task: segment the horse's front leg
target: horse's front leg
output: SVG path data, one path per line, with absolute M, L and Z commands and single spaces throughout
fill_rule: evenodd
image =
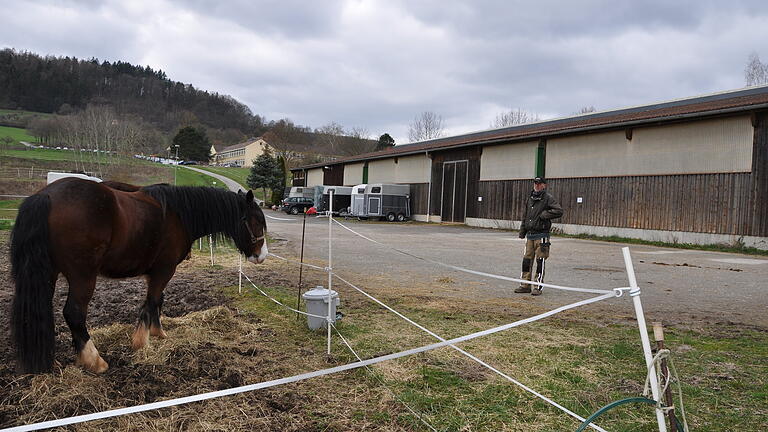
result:
M 148 289 L 146 299 L 140 311 L 139 318 L 132 339 L 132 348 L 135 350 L 141 349 L 149 343 L 149 336 L 164 338 L 167 336 L 162 327 L 160 317 L 163 301 L 163 291 L 171 277 L 173 276 L 173 271 L 169 272 L 164 272 L 157 274 L 154 273 L 147 276 Z

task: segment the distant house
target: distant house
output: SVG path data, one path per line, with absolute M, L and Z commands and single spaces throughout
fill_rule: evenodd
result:
M 307 161 L 318 162 L 335 160 L 341 156 L 328 154 L 308 149 L 296 144 L 281 142 L 283 143 L 273 145 L 268 142 L 266 135 L 262 137 L 251 138 L 243 142 L 217 150 L 213 145 L 211 149 L 212 159 L 216 164 L 221 165 L 244 167 L 251 167 L 253 164 L 253 160 L 268 150 L 275 156 L 282 156 L 286 161 L 289 166 L 294 166 L 297 161 Z
M 209 149 L 210 157 L 210 162 L 214 163 L 216 160 L 217 155 L 219 152 L 215 145 L 212 144 L 210 150 Z
M 261 137 L 256 138 L 251 138 L 245 141 L 222 149 L 215 153 L 214 159 L 216 164 L 223 165 L 243 167 L 251 167 L 253 164 L 253 160 L 268 150 L 273 151 L 272 147 Z M 212 147 L 212 154 L 215 150 Z

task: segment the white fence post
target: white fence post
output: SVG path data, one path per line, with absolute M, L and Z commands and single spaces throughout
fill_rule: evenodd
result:
M 212 235 L 209 235 L 209 245 L 210 253 L 211 265 L 213 266 L 215 263 L 214 259 L 213 246 L 213 239 Z
M 628 277 L 630 286 L 630 295 L 632 298 L 638 324 L 639 328 L 646 366 L 646 371 L 649 375 L 651 389 L 654 400 L 660 402 L 661 398 L 657 376 L 649 340 L 646 323 L 640 297 L 641 292 L 637 283 L 630 254 L 628 247 L 623 247 L 622 250 Z M 664 413 L 659 407 L 655 408 L 659 431 L 663 432 L 667 431 Z
M 328 301 L 327 344 L 327 354 L 330 355 L 331 351 L 331 325 L 332 319 L 331 315 L 332 289 L 332 235 L 333 213 L 332 215 L 333 207 L 333 200 L 334 192 L 331 188 L 329 192 L 329 232 L 328 245 L 329 249 L 328 256 Z

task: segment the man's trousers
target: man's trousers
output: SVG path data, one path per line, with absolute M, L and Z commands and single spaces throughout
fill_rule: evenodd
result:
M 550 240 L 548 236 L 544 238 L 532 240 L 528 239 L 525 246 L 525 251 L 522 263 L 522 272 L 521 279 L 531 281 L 533 262 L 535 258 L 536 264 L 536 282 L 543 283 L 545 271 L 545 262 L 549 255 Z M 522 288 L 530 288 L 529 284 L 520 283 Z M 540 286 L 534 286 L 533 289 L 540 289 Z

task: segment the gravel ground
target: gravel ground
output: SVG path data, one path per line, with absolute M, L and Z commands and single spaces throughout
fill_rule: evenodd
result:
M 546 270 L 546 282 L 560 285 L 606 289 L 628 285 L 621 247 L 630 247 L 645 310 L 648 320 L 660 319 L 668 323 L 696 326 L 700 323 L 730 322 L 767 327 L 768 287 L 768 261 L 765 257 L 693 250 L 675 249 L 555 237 Z M 541 297 L 511 293 L 516 284 L 451 270 L 403 255 L 366 241 L 335 225 L 333 231 L 333 267 L 340 276 L 353 273 L 370 276 L 400 287 L 412 286 L 414 290 L 427 289 L 442 295 L 467 299 L 519 299 L 523 297 L 537 307 L 551 308 L 585 298 L 590 295 L 546 289 Z M 473 228 L 460 225 L 441 225 L 417 223 L 378 223 L 340 220 L 351 228 L 371 238 L 422 257 L 474 270 L 518 278 L 524 245 L 515 232 Z M 288 250 L 299 256 L 301 233 L 301 217 L 266 210 L 270 235 L 288 240 Z M 328 260 L 328 219 L 309 217 L 306 226 L 305 258 L 322 263 Z M 589 308 L 616 318 L 631 318 L 633 312 L 629 296 L 603 302 Z

